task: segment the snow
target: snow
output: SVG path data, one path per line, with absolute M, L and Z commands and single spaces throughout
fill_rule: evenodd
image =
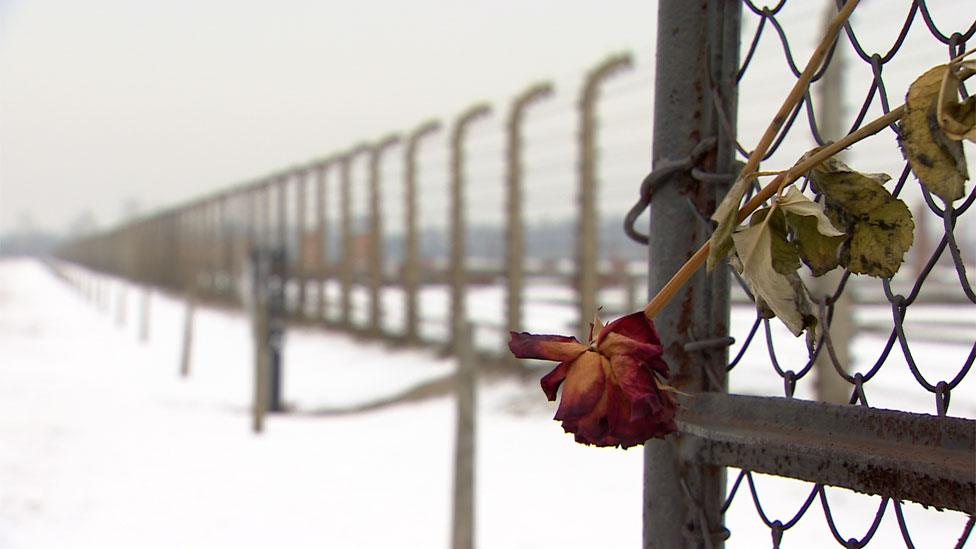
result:
M 141 289 L 115 281 L 104 282 L 112 303 L 100 310 L 38 263 L 19 259 L 0 263 L 0 548 L 51 548 L 444 547 L 449 544 L 453 469 L 454 401 L 447 396 L 360 413 L 332 414 L 312 412 L 353 406 L 388 396 L 452 372 L 455 363 L 425 350 L 394 348 L 332 332 L 298 329 L 289 330 L 285 355 L 285 399 L 297 414 L 271 415 L 261 436 L 250 432 L 251 346 L 247 322 L 239 312 L 197 308 L 191 377 L 178 377 L 184 305 L 167 294 L 151 293 L 150 339 L 138 341 Z M 481 383 L 478 408 L 476 529 L 479 548 L 640 546 L 643 454 L 639 448 L 623 451 L 579 446 L 552 421 L 553 405 L 546 402 L 535 384 L 511 381 Z M 917 547 L 952 547 L 966 517 L 905 504 L 905 514 Z M 788 520 L 810 492 L 809 483 L 755 475 L 761 501 L 771 520 Z M 875 514 L 879 499 L 830 488 L 827 493 L 842 536 L 861 537 Z M 768 546 L 770 530 L 761 523 L 744 484 L 729 509 L 730 547 Z M 816 500 L 807 515 L 784 536 L 784 547 L 822 547 L 832 540 Z M 872 547 L 903 546 L 890 506 Z M 743 379 L 772 379 L 772 375 L 744 375 L 761 361 L 741 363 Z M 859 356 L 876 353 L 877 341 L 865 336 Z M 957 397 L 952 408 L 972 417 L 972 405 Z M 118 323 L 118 298 L 125 287 L 125 323 Z M 735 312 L 735 329 L 747 331 L 746 313 Z M 934 345 L 919 352 L 956 352 L 959 348 Z M 766 389 L 743 381 L 742 389 L 761 392 Z M 492 289 L 479 299 L 498 301 Z M 931 413 L 931 400 L 917 403 Z M 903 378 L 886 384 L 895 389 Z

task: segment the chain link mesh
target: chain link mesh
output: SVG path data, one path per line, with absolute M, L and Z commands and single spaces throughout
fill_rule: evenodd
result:
M 919 188 L 914 214 L 917 230 L 913 266 L 906 263 L 893 279 L 872 279 L 845 272 L 818 302 L 819 323 L 827 328 L 810 350 L 752 307 L 735 307 L 732 327 L 740 327 L 728 366 L 733 392 L 737 392 L 737 377 L 749 377 L 754 388 L 756 376 L 762 376 L 763 395 L 792 397 L 811 394 L 810 382 L 815 376 L 834 375 L 845 381 L 850 405 L 873 406 L 876 395 L 886 407 L 945 416 L 951 412 L 972 418 L 972 394 L 956 390 L 966 380 L 976 357 L 974 325 L 976 298 L 965 264 L 974 260 L 972 247 L 959 247 L 958 223 L 976 200 L 976 186 L 952 206 L 940 207 L 925 188 L 916 184 L 909 167 L 897 150 L 898 129 L 894 124 L 865 147 L 872 151 L 880 146 L 889 148 L 885 160 L 893 177 L 892 194 L 910 203 L 914 187 Z M 877 50 L 865 40 L 865 34 L 877 36 L 879 21 L 854 18 L 845 25 L 845 32 L 825 66 L 814 76 L 813 83 L 820 81 L 841 53 L 856 65 L 844 73 L 855 73 L 861 65 L 870 81 L 847 131 L 855 131 L 872 118 L 872 113 L 884 114 L 900 104 L 908 87 L 886 81 L 886 70 L 902 57 L 914 56 L 907 46 L 909 34 L 927 33 L 926 40 L 942 45 L 945 59 L 914 59 L 915 77 L 932 66 L 963 54 L 976 32 L 976 9 L 960 5 L 961 17 L 950 22 L 956 28 L 942 28 L 936 24 L 925 1 L 912 2 L 902 22 L 880 31 L 891 40 L 887 49 Z M 906 547 L 916 546 L 901 501 L 883 497 L 857 539 L 838 523 L 834 491 L 822 485 L 794 481 L 793 491 L 805 492 L 796 511 L 763 506 L 761 474 L 739 469 L 722 509 L 724 515 L 736 501 L 749 496 L 757 516 L 769 531 L 774 548 L 779 546 L 785 533 L 806 518 L 818 500 L 831 537 L 844 547 L 864 547 L 874 538 L 886 514 L 892 511 Z M 786 0 L 771 6 L 744 0 L 743 54 L 738 77 L 741 86 L 760 63 L 766 72 L 772 63 L 784 64 L 795 80 L 800 74 L 798 48 L 783 23 Z M 765 158 L 773 170 L 778 159 L 797 158 L 794 143 L 824 145 L 829 141 L 818 119 L 817 98 L 808 90 L 803 101 L 794 108 Z M 839 300 L 854 293 L 858 323 L 867 335 L 855 334 L 858 360 L 845 361 L 839 358 L 834 339 L 848 334 L 830 334 Z M 748 125 L 753 115 L 749 94 L 739 91 L 739 125 Z M 964 546 L 973 526 L 973 517 L 959 516 L 958 547 Z M 879 381 L 889 370 L 908 371 L 911 382 L 903 377 L 896 387 L 888 380 Z M 955 330 L 960 334 L 948 343 L 952 352 L 942 352 L 931 338 L 948 338 Z M 917 396 L 905 397 L 906 381 L 928 398 L 928 410 Z M 743 159 L 749 157 L 741 131 L 736 146 Z M 926 251 L 927 232 L 937 225 L 935 244 Z M 744 281 L 736 275 L 745 300 L 755 301 Z M 850 153 L 855 160 L 866 160 L 857 144 Z M 818 358 L 832 367 L 817 371 Z M 916 311 L 921 322 L 911 324 L 908 319 Z M 915 533 L 915 538 L 929 537 L 931 532 Z M 853 81 L 851 89 L 865 84 Z M 734 536 L 737 525 L 729 524 Z M 970 95 L 963 86 L 962 97 Z

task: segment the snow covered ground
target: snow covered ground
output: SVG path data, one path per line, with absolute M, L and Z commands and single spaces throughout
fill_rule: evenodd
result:
M 177 376 L 184 305 L 158 293 L 152 293 L 149 341 L 140 344 L 137 319 L 141 290 L 126 288 L 126 322 L 119 324 L 115 303 L 101 311 L 35 261 L 0 261 L 0 548 L 114 548 L 378 547 L 435 548 L 449 545 L 455 403 L 448 396 L 359 414 L 271 416 L 263 436 L 250 433 L 251 347 L 247 323 L 240 313 L 198 309 L 191 377 Z M 525 386 L 512 381 L 482 385 L 479 397 L 477 475 L 477 542 L 483 548 L 558 547 L 635 547 L 640 545 L 642 453 L 577 446 L 551 419 L 553 409 L 533 382 Z M 287 335 L 285 397 L 297 410 L 337 408 L 381 398 L 452 371 L 454 363 L 425 351 L 393 349 L 334 333 L 294 330 Z M 905 513 L 916 547 L 952 547 L 963 527 L 965 516 L 906 504 Z M 875 513 L 879 499 L 828 488 L 831 506 L 843 537 L 862 537 Z M 809 493 L 810 484 L 757 475 L 759 493 L 770 520 L 790 518 Z M 730 547 L 767 546 L 770 538 L 746 490 L 740 490 L 729 511 Z M 783 547 L 823 547 L 833 543 L 818 502 L 783 539 Z M 872 547 L 904 546 L 890 505 Z M 972 401 L 957 391 L 953 414 L 973 416 Z M 902 402 L 910 397 L 878 391 L 878 398 Z M 742 368 L 742 389 L 748 390 L 750 378 Z M 112 298 L 125 286 L 113 282 Z

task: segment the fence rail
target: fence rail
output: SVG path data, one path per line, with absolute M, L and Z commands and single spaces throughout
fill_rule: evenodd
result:
M 574 331 L 582 336 L 602 303 L 614 313 L 638 308 L 643 280 L 653 293 L 711 233 L 709 217 L 727 189 L 760 124 L 767 121 L 768 90 L 787 89 L 801 74 L 799 32 L 817 38 L 823 4 L 791 2 L 762 7 L 748 0 L 670 1 L 659 6 L 653 141 L 648 118 L 639 119 L 643 149 L 623 163 L 628 143 L 602 134 L 616 119 L 607 107 L 650 86 L 646 76 L 612 87 L 636 66 L 631 54 L 615 54 L 591 69 L 579 85 L 572 109 L 549 107 L 562 96 L 553 82 L 533 83 L 502 108 L 478 102 L 448 121 L 428 120 L 407 131 L 393 133 L 70 243 L 57 253 L 61 259 L 198 300 L 240 306 L 248 252 L 255 246 L 279 246 L 288 256 L 287 310 L 293 319 L 398 342 L 439 345 L 456 353 L 457 328 L 473 323 L 472 344 L 507 366 L 503 335 L 507 330 Z M 973 529 L 976 413 L 970 373 L 976 354 L 971 246 L 960 245 L 976 233 L 959 230 L 976 197 L 976 187 L 954 205 L 940 206 L 913 178 L 895 143 L 900 133 L 894 124 L 882 135 L 847 152 L 851 164 L 893 174 L 892 194 L 915 202 L 916 244 L 901 271 L 891 279 L 872 280 L 843 271 L 810 283 L 823 333 L 810 349 L 754 309 L 749 288 L 724 266 L 709 275 L 702 272 L 656 320 L 677 380 L 692 397 L 682 399 L 678 435 L 645 445 L 645 545 L 673 547 L 720 547 L 736 525 L 725 525 L 726 512 L 748 491 L 775 547 L 819 497 L 833 539 L 850 548 L 869 543 L 890 504 L 906 545 L 913 546 L 902 500 L 968 514 L 959 547 Z M 856 129 L 900 103 L 909 82 L 927 68 L 963 53 L 976 34 L 976 8 L 962 1 L 956 8 L 965 15 L 937 24 L 926 1 L 914 1 L 901 8 L 861 5 L 769 150 L 764 166 L 788 167 L 803 151 Z M 847 539 L 837 531 L 824 485 L 884 496 L 873 522 L 862 539 Z M 753 475 L 759 471 L 812 482 L 808 498 L 790 520 L 770 520 L 763 508 Z M 548 229 L 536 217 L 557 201 L 572 223 Z M 538 150 L 555 136 L 574 146 L 571 153 Z M 501 190 L 496 221 L 486 222 L 490 193 Z M 620 219 L 639 246 L 604 228 Z M 649 269 L 636 268 L 634 250 L 650 257 Z M 627 201 L 607 196 L 608 187 L 627 189 Z M 648 236 L 635 226 L 649 206 Z M 539 326 L 555 317 L 547 308 L 557 310 L 564 326 Z M 735 395 L 748 381 L 759 396 Z M 636 185 L 649 166 L 656 168 L 640 190 Z M 728 466 L 739 470 L 731 487 L 727 485 Z M 440 179 L 429 168 L 436 160 L 444 169 Z M 624 217 L 629 199 L 640 196 L 639 203 Z M 961 336 L 946 335 L 945 321 Z M 527 193 L 543 194 L 527 205 Z

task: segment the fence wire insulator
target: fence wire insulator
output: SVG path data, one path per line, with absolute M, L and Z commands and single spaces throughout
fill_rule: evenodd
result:
M 700 141 L 687 157 L 679 159 L 667 159 L 657 162 L 655 167 L 643 180 L 640 186 L 640 196 L 637 203 L 629 210 L 624 219 L 624 232 L 631 239 L 646 246 L 649 242 L 649 237 L 636 229 L 635 224 L 637 219 L 649 206 L 655 192 L 664 185 L 673 180 L 674 176 L 680 173 L 689 171 L 697 165 L 707 153 L 711 152 L 716 147 L 716 138 L 710 137 Z

